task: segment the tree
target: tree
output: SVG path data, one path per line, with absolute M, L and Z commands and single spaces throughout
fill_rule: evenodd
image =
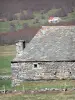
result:
M 61 8 L 61 9 L 56 12 L 57 13 L 52 14 L 52 16 L 58 17 L 62 17 L 67 16 L 67 14 L 63 8 Z

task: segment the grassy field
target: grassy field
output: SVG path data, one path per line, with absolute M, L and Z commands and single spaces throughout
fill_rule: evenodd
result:
M 3 88 L 4 85 L 6 89 L 9 90 L 15 90 L 19 91 L 24 89 L 25 90 L 38 90 L 48 88 L 49 89 L 54 88 L 58 89 L 57 88 L 61 89 L 68 88 L 72 89 L 70 88 L 75 88 L 75 80 L 57 80 L 43 81 L 27 81 L 23 83 L 19 86 L 13 87 L 12 89 L 11 84 L 11 80 L 10 79 L 8 80 L 0 80 L 0 89 L 4 89 Z
M 0 75 L 7 75 L 11 74 L 11 70 L 10 67 L 11 63 L 10 63 L 13 58 L 12 56 L 5 57 L 3 56 L 1 57 L 0 58 Z
M 3 46 L 0 46 L 0 75 L 4 75 L 2 76 L 7 75 L 11 75 L 11 61 L 15 56 L 16 52 L 15 47 L 15 45 L 7 45 Z M 4 87 L 5 85 L 6 89 L 10 89 L 11 87 L 11 80 L 10 79 L 8 80 L 1 80 L 0 78 L 0 89 L 3 89 L 3 85 Z
M 0 78 L 0 90 L 3 90 L 5 86 L 6 91 L 7 90 L 11 90 L 12 89 L 11 86 L 11 79 L 5 80 L 1 80 Z
M 6 75 L 7 73 L 7 75 L 11 74 L 11 66 L 10 68 L 11 64 L 10 65 L 11 60 L 14 58 L 16 51 L 15 53 L 16 49 L 15 51 L 15 46 L 13 45 L 9 46 L 8 45 L 4 46 L 0 46 L 0 75 Z
M 14 89 L 18 90 L 22 90 L 24 88 L 26 90 L 36 90 L 48 88 L 48 89 L 53 88 L 61 88 L 59 89 L 68 88 L 74 88 L 75 86 L 75 80 L 51 80 L 47 81 L 27 81 L 23 83 L 19 86 L 14 87 L 13 89 L 16 90 Z
M 75 92 L 70 92 L 66 93 L 60 92 L 62 93 L 52 93 L 46 94 L 48 93 L 42 94 L 10 94 L 4 95 L 0 95 L 0 100 L 17 100 L 15 99 L 20 100 L 75 100 Z
M 8 32 L 9 30 L 10 25 L 8 21 L 6 22 L 0 22 L 0 32 Z

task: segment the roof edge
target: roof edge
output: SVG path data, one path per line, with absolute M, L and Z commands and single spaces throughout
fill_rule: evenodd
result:
M 11 61 L 11 63 L 18 63 L 31 62 L 75 62 L 75 60 L 61 60 L 59 61 Z

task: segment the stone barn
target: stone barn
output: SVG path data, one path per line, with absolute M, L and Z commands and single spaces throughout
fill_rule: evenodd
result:
M 75 79 L 75 26 L 42 26 L 42 28 L 41 28 L 30 42 L 31 43 L 25 44 L 25 41 L 21 40 L 20 41 L 16 43 L 16 51 L 17 49 L 16 57 L 11 61 L 12 79 L 12 86 L 14 86 L 18 85 L 22 82 L 29 80 L 42 80 L 59 79 Z

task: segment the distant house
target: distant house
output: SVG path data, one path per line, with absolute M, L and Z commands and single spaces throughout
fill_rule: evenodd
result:
M 49 17 L 48 22 L 51 23 L 57 23 L 61 21 L 61 18 L 59 17 Z

